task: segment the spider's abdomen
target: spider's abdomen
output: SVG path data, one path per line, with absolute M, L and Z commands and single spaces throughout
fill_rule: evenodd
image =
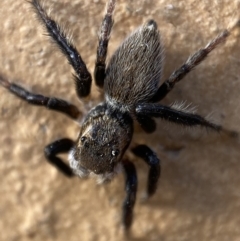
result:
M 155 22 L 156 21 L 150 20 L 134 32 L 123 42 L 110 59 L 106 72 L 106 76 L 104 86 L 107 101 L 113 106 L 119 104 L 128 110 L 134 107 L 137 103 L 146 102 L 155 94 L 158 88 L 162 70 L 162 48 L 160 35 Z

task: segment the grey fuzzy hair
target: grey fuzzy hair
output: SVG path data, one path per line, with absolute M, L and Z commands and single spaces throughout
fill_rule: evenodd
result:
M 176 110 L 182 111 L 188 113 L 192 113 L 192 114 L 196 113 L 197 109 L 197 107 L 192 105 L 192 103 L 187 104 L 186 101 L 179 102 L 175 101 L 175 102 L 171 104 L 171 108 L 175 109 Z
M 141 26 L 125 39 L 110 59 L 106 73 L 105 85 L 104 87 L 106 91 L 106 101 L 114 107 L 119 108 L 119 104 L 125 111 L 131 112 L 131 109 L 137 104 L 147 102 L 152 98 L 159 86 L 162 72 L 163 50 L 161 39 L 156 23 L 152 20 L 151 20 Z

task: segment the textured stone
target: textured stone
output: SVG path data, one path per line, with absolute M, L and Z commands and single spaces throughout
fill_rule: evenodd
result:
M 0 160 L 0 231 L 0 240 L 4 241 L 53 240 L 57 241 L 92 240 L 123 240 L 120 223 L 121 207 L 124 196 L 124 181 L 121 174 L 108 186 L 97 186 L 93 180 L 67 179 L 45 161 L 43 153 L 44 146 L 58 138 L 65 137 L 76 138 L 79 127 L 65 116 L 26 104 L 0 88 Z M 158 121 L 158 131 L 151 136 L 138 131 L 136 135 L 136 143 L 148 143 L 157 153 L 162 161 L 162 175 L 158 191 L 154 197 L 144 204 L 139 201 L 146 184 L 147 168 L 141 160 L 136 161 L 139 179 L 139 189 L 132 234 L 134 240 L 156 240 L 175 241 L 190 240 L 199 241 L 208 240 L 215 241 L 240 240 L 240 174 L 240 149 L 238 140 L 201 129 L 188 129 Z M 193 53 L 227 27 L 233 20 L 238 18 L 240 2 L 236 0 L 214 1 L 203 1 L 189 0 L 185 1 L 149 0 L 119 0 L 115 12 L 115 23 L 110 42 L 109 56 L 129 33 L 146 20 L 152 18 L 158 23 L 165 45 L 164 79 Z M 0 0 L 0 15 L 2 26 L 0 30 L 0 72 L 38 93 L 65 98 L 82 107 L 77 100 L 71 75 L 71 68 L 56 47 L 51 44 L 26 1 Z M 234 31 L 226 43 L 213 52 L 209 57 L 180 83 L 174 89 L 162 103 L 170 104 L 176 101 L 190 103 L 198 107 L 198 113 L 204 116 L 211 114 L 211 118 L 227 128 L 240 132 L 240 46 L 239 31 Z M 105 5 L 105 1 L 73 0 L 45 1 L 47 6 L 51 6 L 52 12 L 73 34 L 74 41 L 89 69 L 93 71 L 97 41 L 97 34 Z M 92 97 L 98 99 L 98 91 L 93 87 Z

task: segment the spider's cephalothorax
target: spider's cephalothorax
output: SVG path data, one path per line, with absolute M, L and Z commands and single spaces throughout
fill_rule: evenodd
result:
M 187 60 L 180 68 L 173 72 L 169 78 L 159 85 L 162 69 L 162 47 L 159 33 L 156 22 L 152 20 L 148 21 L 129 36 L 114 53 L 106 67 L 107 48 L 113 23 L 113 14 L 116 0 L 108 0 L 106 11 L 101 27 L 94 74 L 96 85 L 104 90 L 105 100 L 90 111 L 83 121 L 80 132 L 76 141 L 66 138 L 58 140 L 45 147 L 45 158 L 69 178 L 76 174 L 82 177 L 91 175 L 96 176 L 100 182 L 110 181 L 122 166 L 126 179 L 126 197 L 123 204 L 123 225 L 127 230 L 131 226 L 137 189 L 137 177 L 134 165 L 124 155 L 130 144 L 133 133 L 133 123 L 138 122 L 144 130 L 149 133 L 153 132 L 156 127 L 154 118 L 160 118 L 187 126 L 204 126 L 219 131 L 224 131 L 231 135 L 232 133 L 198 115 L 182 109 L 165 106 L 157 103 L 164 98 L 179 81 L 198 64 L 205 59 L 210 52 L 230 35 L 230 29 L 225 30 L 203 48 L 191 56 Z M 76 93 L 79 98 L 88 96 L 91 88 L 92 78 L 85 64 L 77 50 L 61 27 L 49 16 L 39 0 L 30 0 L 32 5 L 39 19 L 45 27 L 48 34 L 64 54 L 75 71 L 74 79 L 76 84 Z M 8 81 L 6 77 L 0 76 L 0 84 L 18 97 L 34 105 L 44 106 L 49 109 L 61 112 L 78 121 L 82 114 L 76 106 L 61 99 L 31 93 L 19 85 Z M 147 145 L 136 145 L 131 151 L 146 162 L 149 167 L 147 190 L 148 197 L 155 193 L 160 175 L 160 161 L 152 150 Z M 64 152 L 69 153 L 70 167 L 57 155 Z
M 133 130 L 133 124 L 132 119 L 128 113 L 122 113 L 115 110 L 106 104 L 105 103 L 99 105 L 91 110 L 85 119 L 75 146 L 70 153 L 70 165 L 76 174 L 80 176 L 87 176 L 91 173 L 98 175 L 98 181 L 102 182 L 110 180 L 119 169 L 119 165 L 123 155 L 129 144 L 132 138 Z

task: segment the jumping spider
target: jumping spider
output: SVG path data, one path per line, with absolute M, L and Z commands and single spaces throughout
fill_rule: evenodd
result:
M 173 72 L 168 79 L 159 85 L 162 73 L 163 49 L 159 32 L 155 21 L 151 20 L 142 25 L 127 38 L 123 42 L 115 52 L 106 67 L 107 48 L 113 23 L 113 14 L 116 0 L 108 0 L 105 15 L 101 25 L 98 44 L 94 75 L 95 83 L 99 88 L 104 90 L 104 101 L 90 110 L 81 123 L 81 129 L 76 141 L 66 138 L 58 140 L 47 146 L 44 151 L 47 160 L 56 167 L 64 174 L 69 177 L 76 175 L 81 177 L 96 176 L 100 182 L 106 182 L 112 179 L 122 167 L 126 178 L 126 197 L 123 204 L 123 214 L 122 221 L 125 228 L 129 229 L 132 223 L 134 207 L 137 189 L 137 177 L 134 165 L 124 155 L 132 139 L 134 129 L 133 126 L 134 122 L 138 122 L 145 132 L 151 133 L 156 129 L 155 118 L 160 118 L 186 126 L 203 126 L 218 131 L 225 131 L 221 126 L 210 122 L 199 115 L 159 104 L 158 102 L 164 98 L 173 88 L 175 84 L 185 77 L 194 67 L 204 60 L 213 49 L 226 40 L 230 33 L 229 29 L 225 30 L 201 49 L 191 56 L 187 60 L 180 68 Z M 88 96 L 91 88 L 92 77 L 80 55 L 60 25 L 49 16 L 39 0 L 30 0 L 32 5 L 40 21 L 44 26 L 48 34 L 60 49 L 72 66 L 75 72 L 74 78 L 76 92 L 79 98 Z M 61 99 L 34 94 L 15 83 L 11 83 L 1 75 L 0 80 L 1 85 L 15 95 L 31 104 L 45 107 L 65 114 L 75 120 L 79 120 L 81 113 L 76 106 Z M 154 152 L 147 145 L 138 145 L 131 149 L 134 154 L 144 160 L 149 166 L 149 171 L 147 189 L 147 196 L 151 197 L 155 193 L 161 170 L 160 161 Z M 69 153 L 70 167 L 57 156 L 61 153 Z

